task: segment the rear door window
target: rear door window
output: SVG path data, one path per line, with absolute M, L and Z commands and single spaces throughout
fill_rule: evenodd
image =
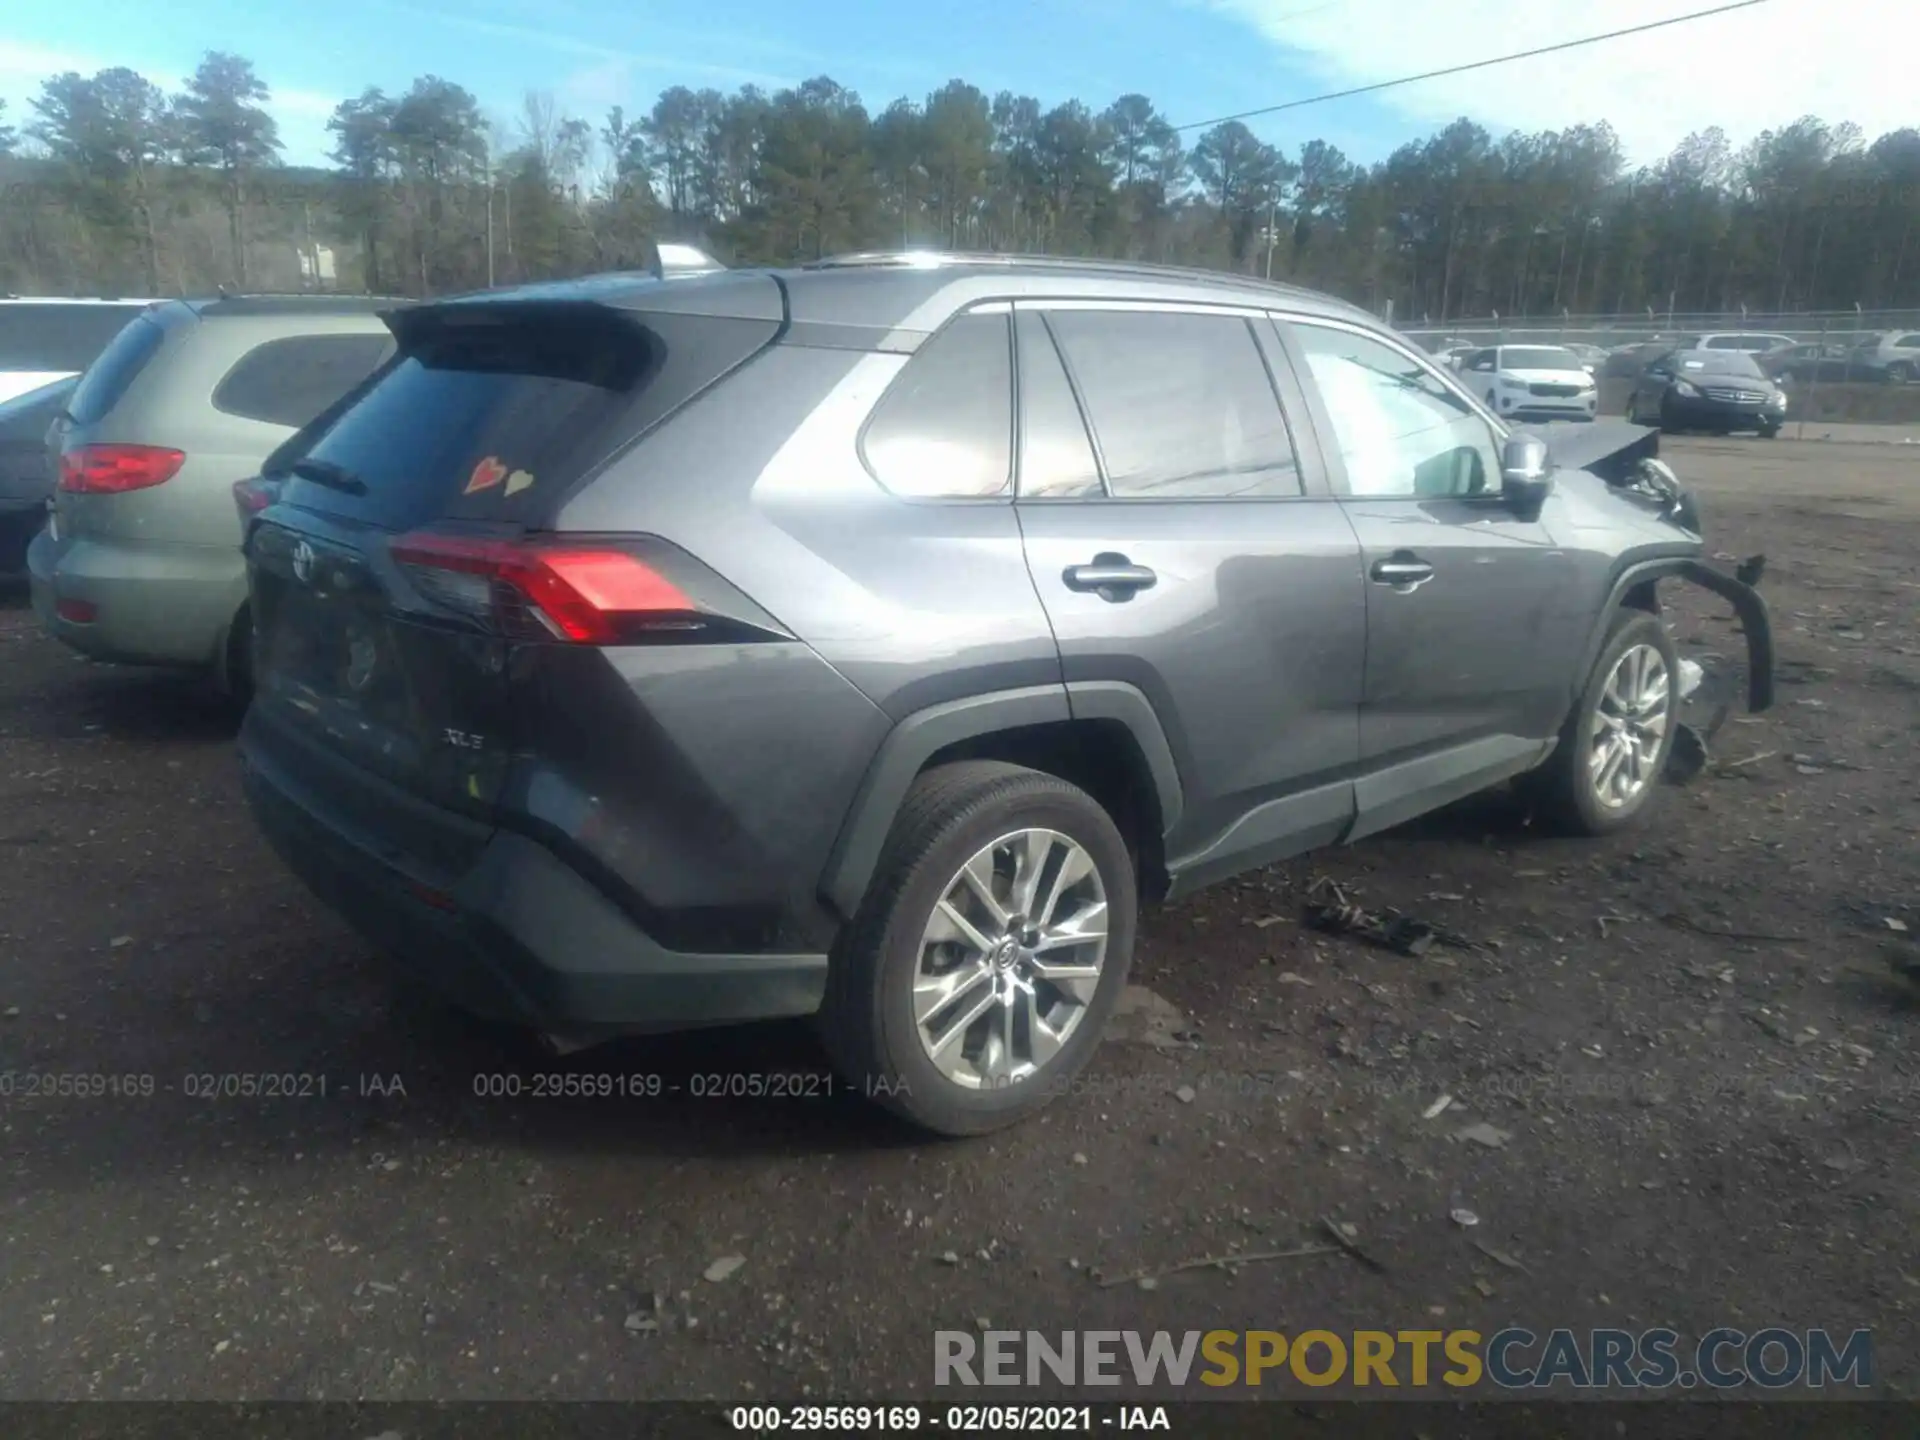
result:
M 164 342 L 166 330 L 152 318 L 143 317 L 124 326 L 87 369 L 67 408 L 76 425 L 91 425 L 103 420 L 124 395 Z
M 1020 494 L 1023 499 L 1062 499 L 1102 496 L 1104 487 L 1085 421 L 1054 343 L 1041 316 L 1025 310 L 1015 318 L 1020 357 L 1021 411 Z
M 86 369 L 109 345 L 123 328 L 140 314 L 143 306 L 120 304 L 68 304 L 35 302 L 0 304 L 0 371 L 78 372 Z
M 305 508 L 352 516 L 385 528 L 406 529 L 440 518 L 539 524 L 569 490 L 639 433 L 761 349 L 778 330 L 775 322 L 678 314 L 640 315 L 597 307 L 488 304 L 465 314 L 413 312 L 402 331 L 400 353 L 359 398 L 330 422 L 304 457 L 330 469 L 334 484 L 294 477 L 286 499 Z
M 860 444 L 869 470 L 891 493 L 916 498 L 989 498 L 1006 493 L 1011 479 L 1013 387 L 1008 315 L 999 313 L 961 315 L 919 348 L 875 409 Z
M 297 429 L 309 422 L 382 363 L 393 350 L 393 339 L 385 334 L 300 335 L 267 341 L 251 349 L 226 373 L 212 394 L 213 407 L 229 415 Z
M 1124 499 L 1256 498 L 1301 495 L 1303 486 L 1292 442 L 1280 405 L 1248 321 L 1239 315 L 1173 311 L 1061 310 L 1046 316 L 1086 409 L 1112 496 Z

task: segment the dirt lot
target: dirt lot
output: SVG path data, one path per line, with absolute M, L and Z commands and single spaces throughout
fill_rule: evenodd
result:
M 1023 1129 L 976 1143 L 925 1144 L 851 1100 L 694 1099 L 697 1077 L 821 1069 L 805 1031 L 782 1028 L 622 1045 L 565 1062 L 580 1074 L 664 1075 L 680 1097 L 627 1101 L 482 1098 L 475 1078 L 540 1069 L 515 1039 L 464 1022 L 392 986 L 382 966 L 285 876 L 252 832 L 235 787 L 232 713 L 180 681 L 83 664 L 40 636 L 19 598 L 0 611 L 0 1065 L 5 1218 L 0 1227 L 0 1394 L 11 1398 L 925 1396 L 935 1328 L 1378 1328 L 1625 1325 L 1873 1328 L 1880 1394 L 1920 1394 L 1920 1143 L 1919 994 L 1890 973 L 1891 918 L 1920 933 L 1920 453 L 1886 447 L 1677 440 L 1667 454 L 1701 494 L 1722 561 L 1762 551 L 1784 659 L 1779 707 L 1719 731 L 1715 770 L 1665 795 L 1649 827 L 1610 843 L 1541 840 L 1505 800 L 1488 798 L 1359 846 L 1298 861 L 1150 918 L 1133 978 L 1153 997 L 1103 1052 L 1088 1089 Z M 1294 924 L 1314 876 L 1334 876 L 1363 903 L 1415 911 L 1500 947 L 1409 959 Z M 1196 1257 L 1307 1245 L 1326 1216 L 1351 1225 L 1382 1273 L 1337 1254 L 1169 1275 L 1154 1288 L 1097 1282 Z M 1682 648 L 1728 680 L 1743 644 L 1718 602 L 1675 591 Z M 151 1078 L 153 1094 L 24 1097 L 26 1073 Z M 188 1098 L 194 1075 L 311 1076 L 293 1097 Z M 1507 1136 L 1496 1148 L 1455 1137 L 1477 1121 Z M 718 1284 L 702 1273 L 729 1254 L 746 1263 Z

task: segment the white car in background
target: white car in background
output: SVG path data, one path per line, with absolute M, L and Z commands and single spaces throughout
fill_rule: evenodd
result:
M 1556 420 L 1591 421 L 1597 415 L 1598 394 L 1596 377 L 1584 362 L 1570 350 L 1560 346 L 1516 345 L 1482 349 L 1462 359 L 1457 370 L 1470 389 L 1503 419 L 1522 424 Z
M 153 303 L 145 299 L 36 297 L 0 296 L 0 403 L 54 384 L 85 371 L 125 325 Z

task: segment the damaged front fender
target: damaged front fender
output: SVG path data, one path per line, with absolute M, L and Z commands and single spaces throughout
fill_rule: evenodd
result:
M 1774 648 L 1768 607 L 1756 589 L 1697 560 L 1679 561 L 1670 573 L 1709 590 L 1730 602 L 1741 620 L 1748 651 L 1748 710 L 1755 713 L 1770 709 L 1774 700 Z

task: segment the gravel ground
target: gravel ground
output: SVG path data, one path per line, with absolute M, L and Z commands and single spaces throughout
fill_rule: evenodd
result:
M 928 1393 L 934 1329 L 1570 1327 L 1873 1327 L 1881 1395 L 1915 1395 L 1920 1196 L 1916 996 L 1888 964 L 1898 921 L 1920 934 L 1920 637 L 1920 454 L 1873 446 L 1676 440 L 1667 454 L 1700 494 L 1722 562 L 1762 551 L 1783 657 L 1780 705 L 1720 730 L 1712 767 L 1634 834 L 1599 844 L 1535 838 L 1510 802 L 1490 796 L 1358 846 L 1301 859 L 1149 917 L 1128 1005 L 1083 1092 L 1017 1131 L 969 1143 L 927 1144 L 849 1098 L 691 1098 L 706 1076 L 823 1073 L 806 1031 L 784 1026 L 624 1044 L 555 1062 L 409 993 L 284 874 L 252 831 L 236 791 L 232 712 L 182 680 L 85 664 L 40 636 L 19 596 L 0 609 L 0 1060 L 14 1093 L 1 1097 L 0 1396 L 11 1398 L 903 1397 Z M 1405 958 L 1297 925 L 1308 884 L 1332 876 L 1362 904 L 1412 911 L 1499 947 Z M 1299 1247 L 1318 1239 L 1322 1216 L 1350 1225 L 1380 1271 L 1338 1253 L 1165 1276 L 1153 1287 L 1098 1282 L 1198 1257 Z M 1727 684 L 1744 648 L 1719 601 L 1674 589 L 1681 647 Z M 665 1099 L 486 1098 L 488 1077 L 561 1074 L 681 1086 Z M 120 1077 L 153 1093 L 26 1097 L 26 1073 Z M 190 1098 L 196 1075 L 290 1075 L 291 1095 Z

